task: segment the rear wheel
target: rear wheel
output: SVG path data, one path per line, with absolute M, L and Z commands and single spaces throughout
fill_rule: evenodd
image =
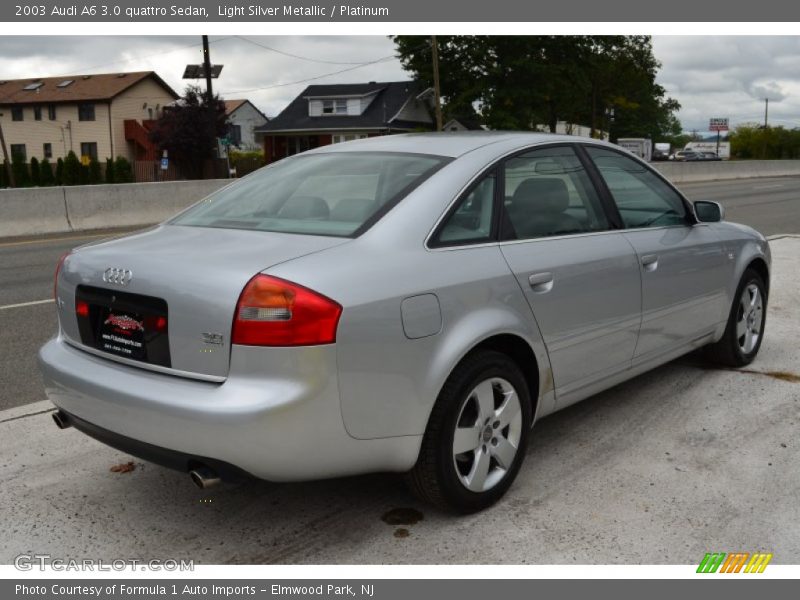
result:
M 417 463 L 406 479 L 417 496 L 442 508 L 465 513 L 481 510 L 497 501 L 511 485 L 523 460 L 532 418 L 530 396 L 525 378 L 516 363 L 504 354 L 494 351 L 480 351 L 466 358 L 452 373 L 442 390 L 431 415 Z
M 751 363 L 759 351 L 765 327 L 767 298 L 765 285 L 762 278 L 755 270 L 747 269 L 744 274 L 737 289 L 734 301 L 723 337 L 716 343 L 708 346 L 707 355 L 715 363 L 732 367 L 740 367 Z

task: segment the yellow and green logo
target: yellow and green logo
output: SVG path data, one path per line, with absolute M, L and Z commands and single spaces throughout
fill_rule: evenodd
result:
M 773 556 L 773 553 L 755 553 L 751 554 L 746 552 L 726 553 L 717 552 L 719 553 L 706 553 L 699 565 L 696 572 L 701 573 L 763 573 Z

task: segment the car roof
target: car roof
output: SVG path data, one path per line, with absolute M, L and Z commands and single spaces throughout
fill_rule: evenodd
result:
M 345 143 L 328 145 L 309 151 L 311 153 L 375 151 L 417 153 L 451 157 L 458 157 L 477 149 L 492 144 L 500 144 L 503 148 L 557 142 L 586 142 L 606 144 L 600 140 L 582 137 L 535 132 L 469 131 L 459 132 L 431 132 L 378 136 Z

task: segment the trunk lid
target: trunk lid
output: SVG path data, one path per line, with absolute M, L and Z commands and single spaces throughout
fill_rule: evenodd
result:
M 239 296 L 247 282 L 256 274 L 277 264 L 342 244 L 350 240 L 344 238 L 169 225 L 163 225 L 153 229 L 120 238 L 82 246 L 67 258 L 59 274 L 58 289 L 61 329 L 69 341 L 101 355 L 133 365 L 180 375 L 221 381 L 228 375 L 232 321 Z M 79 319 L 75 309 L 88 310 L 89 316 Z M 154 326 L 160 316 L 165 318 L 157 323 L 163 327 L 158 334 Z

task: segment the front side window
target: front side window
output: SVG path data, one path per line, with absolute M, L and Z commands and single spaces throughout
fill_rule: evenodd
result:
M 327 99 L 323 101 L 323 114 L 328 115 L 347 115 L 347 99 Z
M 580 160 L 571 147 L 561 146 L 535 150 L 506 161 L 504 172 L 504 203 L 505 211 L 503 239 L 525 239 L 608 230 L 609 224 L 598 195 Z
M 95 121 L 95 105 L 86 103 L 84 104 L 80 104 L 78 108 L 79 116 L 79 121 Z
M 15 121 L 23 121 L 24 117 L 23 107 L 19 106 L 14 106 L 11 108 L 12 120 Z
M 490 241 L 492 237 L 493 212 L 496 182 L 495 174 L 491 173 L 472 187 L 460 201 L 454 211 L 448 216 L 434 241 L 434 245 L 455 245 Z
M 52 121 L 57 119 L 57 115 L 56 106 L 55 104 L 52 104 L 48 105 L 48 119 Z
M 34 110 L 34 118 L 37 122 L 42 120 L 42 110 L 41 106 L 35 106 L 33 110 Z
M 587 147 L 586 150 L 598 169 L 616 204 L 625 227 L 630 228 L 656 227 L 686 224 L 686 209 L 680 195 L 647 167 L 639 162 L 614 151 L 596 147 Z
M 44 143 L 43 146 L 43 156 L 48 159 L 52 158 L 52 144 L 50 143 Z
M 176 225 L 246 229 L 261 231 L 349 237 L 431 175 L 448 160 L 440 156 L 396 153 L 341 152 L 304 155 L 285 159 L 261 169 L 213 194 L 172 221 Z

